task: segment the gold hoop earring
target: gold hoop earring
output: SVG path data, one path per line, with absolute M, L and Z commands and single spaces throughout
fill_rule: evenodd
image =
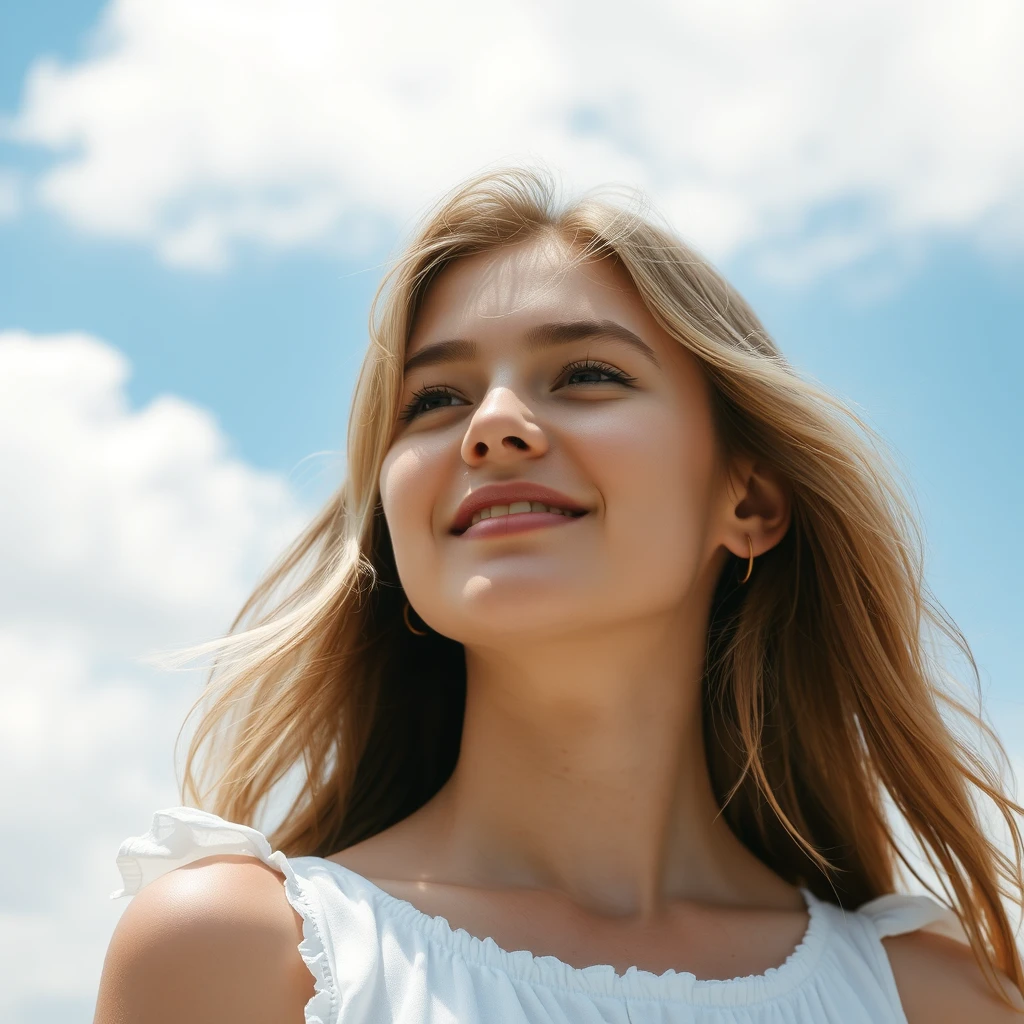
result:
M 427 635 L 428 630 L 419 630 L 413 627 L 409 617 L 410 605 L 408 600 L 406 600 L 403 610 L 403 618 L 406 626 L 411 633 L 418 636 L 423 636 Z
M 740 582 L 741 584 L 745 584 L 749 580 L 752 570 L 754 561 L 754 557 L 752 540 L 749 534 L 746 534 L 749 548 L 749 560 L 746 574 Z

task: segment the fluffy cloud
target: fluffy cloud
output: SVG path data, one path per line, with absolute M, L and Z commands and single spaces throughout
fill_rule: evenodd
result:
M 208 638 L 226 629 L 250 586 L 306 518 L 283 481 L 233 459 L 216 424 L 206 412 L 172 397 L 159 398 L 141 410 L 130 409 L 123 390 L 130 367 L 119 351 L 86 334 L 34 336 L 21 331 L 0 332 L 0 649 L 0 778 L 11 781 L 0 789 L 0 811 L 10 840 L 0 851 L 0 950 L 6 981 L 0 988 L 0 1020 L 59 1022 L 90 1019 L 107 937 L 127 901 L 111 902 L 108 894 L 120 885 L 113 859 L 124 836 L 146 831 L 154 809 L 178 803 L 173 752 L 177 732 L 203 681 L 198 671 L 160 673 L 137 660 L 150 652 Z
M 161 396 L 139 411 L 130 410 L 123 390 L 130 368 L 117 350 L 85 334 L 70 334 L 38 338 L 21 331 L 0 332 L 0 456 L 6 488 L 19 499 L 0 504 L 0 559 L 8 585 L 0 594 L 0 621 L 44 621 L 85 630 L 94 649 L 118 648 L 125 640 L 148 642 L 176 635 L 193 636 L 238 602 L 255 568 L 267 562 L 282 536 L 268 534 L 268 524 L 294 525 L 289 493 L 279 478 L 258 473 L 229 455 L 226 442 L 210 414 L 173 396 Z
M 359 251 L 382 241 L 465 174 L 496 162 L 538 158 L 557 168 L 571 189 L 611 180 L 640 183 L 682 232 L 716 259 L 743 250 L 764 254 L 764 271 L 791 281 L 891 251 L 932 232 L 957 231 L 988 247 L 1019 246 L 1024 236 L 1024 135 L 1006 129 L 1005 98 L 1024 93 L 1024 9 L 1012 0 L 988 0 L 970 10 L 955 0 L 810 4 L 802 0 L 676 3 L 644 0 L 627 11 L 605 2 L 484 6 L 465 0 L 352 5 L 326 0 L 185 0 L 172 4 L 115 0 L 105 9 L 89 54 L 70 66 L 40 58 L 26 79 L 23 105 L 8 127 L 13 138 L 55 150 L 59 158 L 36 182 L 36 199 L 86 231 L 150 244 L 167 263 L 211 270 L 225 266 L 239 241 L 282 247 L 317 244 Z

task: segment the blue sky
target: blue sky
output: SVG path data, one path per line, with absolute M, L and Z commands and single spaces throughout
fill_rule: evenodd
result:
M 855 41 L 871 39 L 882 12 L 871 4 L 815 16 L 778 3 L 779 18 L 808 17 L 804 34 L 767 22 L 724 44 L 708 25 L 673 21 L 666 5 L 647 5 L 677 35 L 649 41 L 650 92 L 638 93 L 634 78 L 568 85 L 553 54 L 588 67 L 558 16 L 524 3 L 521 26 L 502 26 L 508 47 L 526 47 L 532 93 L 489 51 L 498 84 L 416 66 L 416 7 L 403 60 L 315 57 L 338 6 L 313 0 L 235 42 L 232 27 L 250 25 L 236 0 L 209 0 L 222 19 L 199 28 L 169 8 L 77 2 L 7 5 L 0 13 L 0 176 L 14 196 L 0 220 L 0 353 L 8 343 L 6 394 L 23 412 L 0 422 L 40 467 L 106 466 L 74 501 L 98 510 L 77 561 L 55 561 L 53 536 L 15 533 L 80 506 L 42 507 L 50 491 L 0 444 L 0 484 L 25 518 L 1 518 L 0 573 L 48 580 L 74 594 L 55 612 L 45 603 L 0 606 L 0 643 L 31 682 L 56 679 L 51 647 L 65 650 L 80 680 L 76 706 L 89 715 L 116 691 L 120 712 L 174 719 L 186 698 L 130 664 L 140 649 L 216 631 L 284 537 L 336 484 L 352 385 L 364 349 L 369 305 L 389 253 L 424 206 L 466 174 L 499 157 L 534 154 L 586 186 L 614 179 L 641 183 L 676 229 L 709 253 L 748 299 L 792 362 L 850 400 L 898 451 L 921 507 L 929 583 L 973 644 L 995 720 L 1016 759 L 1024 764 L 1022 544 L 1016 513 L 1024 502 L 1020 432 L 1024 290 L 1024 158 L 992 111 L 1012 76 L 1021 19 L 1006 20 L 1005 44 L 986 34 L 965 41 L 954 5 L 907 6 L 874 59 L 887 88 L 874 97 Z M 79 866 L 81 941 L 88 969 L 61 994 L 45 997 L 28 982 L 5 1005 L 10 1019 L 84 1019 L 107 921 L 81 893 L 87 884 L 109 890 L 112 850 L 169 792 L 167 758 L 160 753 L 131 797 L 109 806 L 89 869 Z M 213 568 L 201 595 L 169 581 L 173 565 L 138 583 L 136 555 L 101 595 L 89 550 L 104 550 L 104 513 L 120 496 L 160 524 L 159 547 L 202 554 Z M 259 117 L 218 91 L 226 54 L 237 77 L 261 96 Z M 195 508 L 233 509 L 260 511 L 241 538 Z M 759 32 L 773 34 L 792 79 L 757 60 Z M 135 59 L 174 22 L 184 42 L 147 63 Z M 119 477 L 104 454 L 115 438 L 143 454 Z M 48 55 L 58 60 L 56 85 L 33 94 L 29 74 Z M 45 364 L 46 339 L 71 333 L 78 339 L 61 350 L 65 376 Z M 147 124 L 124 98 L 137 89 L 161 130 L 130 145 Z M 682 100 L 663 95 L 679 69 L 703 87 Z M 122 11 L 100 49 L 87 42 L 102 14 Z M 87 750 L 81 762 L 104 789 L 110 764 Z M 971 81 L 960 110 L 943 97 L 944 76 L 954 84 Z M 723 67 L 741 67 L 740 82 L 697 57 L 718 47 Z M 51 187 L 47 176 L 79 160 L 86 170 Z M 294 25 L 293 49 L 263 42 Z M 29 795 L 8 809 L 8 820 L 27 820 Z M 297 110 L 294 120 L 273 112 L 278 93 Z M 305 46 L 318 76 L 311 86 L 303 76 Z M 175 488 L 172 515 L 152 503 Z M 930 92 L 897 74 L 909 65 Z M 831 78 L 833 64 L 865 80 Z M 629 45 L 607 34 L 589 46 Z M 964 68 L 943 56 L 956 43 Z M 167 465 L 156 487 L 151 468 Z M 90 616 L 107 608 L 102 629 Z

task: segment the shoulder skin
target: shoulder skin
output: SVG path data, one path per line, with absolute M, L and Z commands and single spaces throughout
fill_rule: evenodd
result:
M 960 942 L 928 932 L 921 931 L 884 939 L 908 1024 L 1024 1024 L 1024 999 L 1007 977 L 1000 973 L 1000 980 L 1012 1003 L 1013 1009 L 996 996 L 978 965 L 970 948 Z
M 219 1024 L 230 1019 L 255 1024 L 303 1024 L 305 1003 L 314 995 L 314 980 L 296 948 L 302 938 L 302 919 L 286 900 L 282 875 L 257 859 L 239 855 L 216 855 L 173 870 L 151 882 L 134 895 L 117 924 L 105 958 L 93 1024 Z

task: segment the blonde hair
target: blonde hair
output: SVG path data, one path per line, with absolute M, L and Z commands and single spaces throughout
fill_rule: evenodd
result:
M 302 789 L 269 839 L 288 855 L 328 855 L 381 831 L 421 807 L 448 780 L 458 756 L 466 689 L 462 644 L 434 633 L 414 638 L 402 622 L 404 602 L 376 483 L 398 414 L 406 342 L 425 293 L 441 270 L 459 258 L 548 235 L 579 249 L 575 261 L 610 258 L 626 269 L 655 320 L 696 358 L 711 384 L 714 418 L 724 454 L 748 454 L 776 466 L 792 487 L 792 524 L 781 542 L 759 558 L 748 585 L 736 586 L 738 559 L 726 565 L 712 607 L 703 707 L 709 772 L 724 815 L 740 840 L 779 875 L 849 909 L 895 888 L 899 863 L 920 878 L 897 835 L 893 807 L 930 863 L 988 979 L 998 992 L 997 967 L 1024 991 L 1024 977 L 1005 903 L 1022 903 L 1020 806 L 1006 795 L 998 773 L 945 719 L 979 728 L 1005 768 L 1009 765 L 993 731 L 939 683 L 945 672 L 928 641 L 936 633 L 954 641 L 980 680 L 968 643 L 923 583 L 921 532 L 874 432 L 841 401 L 792 370 L 744 299 L 705 260 L 651 218 L 641 193 L 633 210 L 592 193 L 559 208 L 552 176 L 545 170 L 508 168 L 475 175 L 440 200 L 389 270 L 370 307 L 370 344 L 356 386 L 349 426 L 346 479 L 309 526 L 263 578 L 224 636 L 184 653 L 216 653 L 205 691 L 188 713 L 207 702 L 187 754 L 181 799 L 235 821 L 253 824 L 273 787 L 298 767 L 304 772 Z M 978 798 L 989 800 L 1010 834 L 1012 857 L 987 837 L 979 821 Z M 210 786 L 201 791 L 193 767 L 208 742 Z

